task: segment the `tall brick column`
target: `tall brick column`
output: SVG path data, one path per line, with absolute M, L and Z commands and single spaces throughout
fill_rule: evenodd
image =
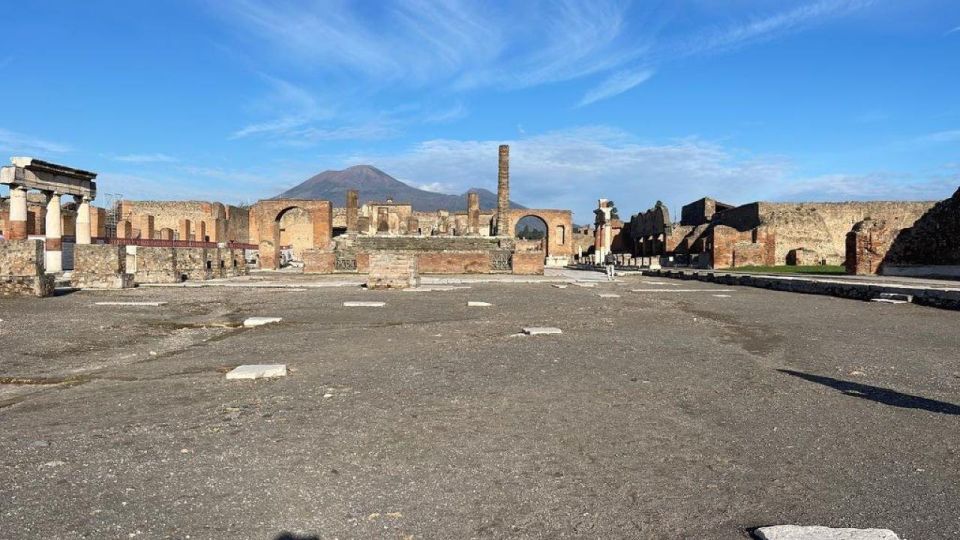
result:
M 27 204 L 27 189 L 21 186 L 11 185 L 10 192 L 9 231 L 5 231 L 7 240 L 22 240 L 27 238 L 27 219 L 28 215 Z
M 346 225 L 348 234 L 357 232 L 357 224 L 359 205 L 359 196 L 357 190 L 348 190 L 346 197 Z
M 46 252 L 45 257 L 46 273 L 52 273 L 62 272 L 62 266 L 61 195 L 55 192 L 47 192 L 47 204 L 45 222 L 45 246 Z
M 479 194 L 475 192 L 468 192 L 467 211 L 467 234 L 472 235 L 478 235 L 480 231 L 480 217 Z
M 497 225 L 496 228 L 498 236 L 512 236 L 511 224 L 508 217 L 510 205 L 509 182 L 509 145 L 499 145 L 498 180 L 498 202 L 496 220 Z
M 187 241 L 192 240 L 191 221 L 188 219 L 180 219 L 178 223 L 178 232 L 179 240 L 185 240 Z
M 153 239 L 155 231 L 155 221 L 153 215 L 147 214 L 140 216 L 140 239 Z
M 91 244 L 91 227 L 90 200 L 88 197 L 80 196 L 74 196 L 77 207 L 77 212 L 75 232 L 76 242 L 77 245 Z

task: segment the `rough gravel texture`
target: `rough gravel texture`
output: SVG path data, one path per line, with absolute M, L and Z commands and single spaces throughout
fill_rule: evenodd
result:
M 670 289 L 630 276 L 615 283 L 557 289 L 546 283 L 473 283 L 470 289 L 409 294 L 344 287 L 299 289 L 171 288 L 78 292 L 46 299 L 0 299 L 0 538 L 276 538 L 284 531 L 324 538 L 485 538 L 508 537 L 671 538 L 747 538 L 756 527 L 788 523 L 889 529 L 908 539 L 960 537 L 957 503 L 960 499 L 960 313 L 910 305 L 890 305 L 737 287 L 724 298 L 709 293 L 630 292 L 640 288 Z M 286 363 L 287 378 L 227 382 L 223 374 L 239 364 Z M 96 301 L 166 301 L 160 308 L 94 306 Z M 564 334 L 540 338 L 518 335 L 519 328 L 559 326 Z M 240 326 L 245 317 L 282 316 L 283 322 L 249 329 Z M 343 308 L 344 300 L 387 301 L 381 309 Z M 467 301 L 479 297 L 495 305 L 482 310 L 468 308 Z M 620 299 L 599 299 L 596 289 L 621 295 Z

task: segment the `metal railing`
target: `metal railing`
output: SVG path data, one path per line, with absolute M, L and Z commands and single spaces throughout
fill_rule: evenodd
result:
M 197 241 L 189 240 L 173 240 L 130 238 L 100 237 L 95 237 L 91 239 L 91 243 L 98 244 L 108 244 L 125 246 L 130 245 L 148 247 L 179 247 L 202 248 L 217 248 L 220 244 L 216 242 Z M 245 249 L 256 250 L 260 248 L 257 244 L 234 242 L 226 242 L 225 247 L 233 249 Z

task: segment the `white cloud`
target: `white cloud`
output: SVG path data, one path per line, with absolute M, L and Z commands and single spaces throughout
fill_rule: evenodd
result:
M 436 179 L 434 185 L 444 185 L 447 192 L 461 193 L 474 186 L 496 190 L 498 144 L 508 143 L 511 147 L 511 197 L 521 204 L 544 208 L 573 208 L 577 222 L 591 220 L 596 199 L 603 197 L 615 199 L 623 215 L 645 210 L 661 199 L 675 215 L 682 205 L 707 195 L 734 205 L 758 200 L 919 199 L 945 198 L 956 188 L 957 174 L 920 177 L 890 174 L 833 175 L 805 178 L 798 175 L 796 165 L 780 156 L 758 156 L 695 138 L 654 143 L 644 142 L 623 131 L 597 126 L 546 133 L 510 141 L 445 139 L 425 141 L 401 152 L 345 156 L 343 163 L 372 163 L 394 177 L 416 180 L 427 178 Z
M 599 85 L 587 92 L 580 101 L 579 106 L 583 106 L 618 95 L 631 89 L 648 80 L 653 75 L 653 71 L 648 69 L 643 69 L 638 71 L 621 71 L 616 73 L 609 77 Z
M 132 163 L 172 163 L 178 161 L 176 158 L 162 153 L 153 153 L 151 154 L 136 154 L 114 155 L 108 156 L 110 159 L 121 162 Z
M 35 157 L 42 157 L 43 154 L 59 154 L 71 152 L 72 148 L 64 144 L 48 141 L 31 136 L 0 128 L 0 151 L 12 154 L 40 154 Z
M 417 185 L 418 188 L 427 191 L 438 193 L 442 193 L 451 194 L 455 193 L 455 187 L 450 184 L 438 182 L 432 182 L 434 183 L 429 183 Z

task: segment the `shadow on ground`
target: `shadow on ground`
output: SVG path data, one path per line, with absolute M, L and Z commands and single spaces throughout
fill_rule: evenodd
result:
M 880 387 L 851 382 L 792 370 L 780 369 L 778 371 L 813 382 L 833 388 L 847 395 L 869 400 L 888 405 L 904 408 L 919 409 L 939 413 L 953 415 L 960 415 L 960 406 L 946 402 L 911 395 Z

